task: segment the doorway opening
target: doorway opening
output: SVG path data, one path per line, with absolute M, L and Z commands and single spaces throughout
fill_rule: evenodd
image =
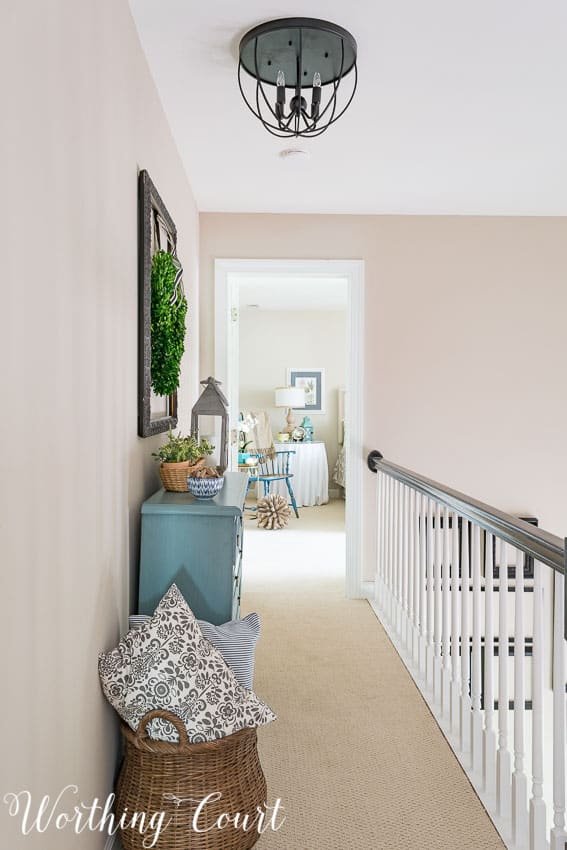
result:
M 238 468 L 238 437 L 243 411 L 261 411 L 276 442 L 276 451 L 296 451 L 290 460 L 297 465 L 297 477 L 290 484 L 298 490 L 298 510 L 309 525 L 322 508 L 303 507 L 327 502 L 327 483 L 334 509 L 326 514 L 336 525 L 339 505 L 332 499 L 345 493 L 345 524 L 346 538 L 345 593 L 352 598 L 364 596 L 362 581 L 362 482 L 364 459 L 362 442 L 363 318 L 363 261 L 346 260 L 258 260 L 224 259 L 215 261 L 215 376 L 222 381 L 229 404 L 232 439 L 231 468 Z M 305 407 L 290 411 L 276 407 L 276 388 L 292 386 L 307 388 Z M 329 471 L 328 481 L 314 481 L 320 474 L 324 455 Z M 310 425 L 313 429 L 314 443 L 302 442 L 301 437 L 309 436 Z M 292 513 L 290 527 L 297 521 Z

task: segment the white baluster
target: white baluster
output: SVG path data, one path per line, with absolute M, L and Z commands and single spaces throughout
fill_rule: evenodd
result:
M 393 622 L 393 600 L 395 567 L 395 480 L 392 478 L 388 478 L 388 503 L 389 507 L 388 526 L 388 583 L 387 606 L 387 615 L 388 621 L 392 626 Z
M 387 524 L 388 518 L 387 489 L 387 480 L 384 474 L 380 472 L 381 484 L 381 494 L 380 496 L 382 509 L 381 514 L 382 543 L 381 546 L 381 601 L 382 609 L 384 609 L 385 596 L 385 592 L 387 581 L 387 540 L 388 528 Z
M 512 832 L 514 841 L 519 845 L 524 842 L 527 834 L 528 821 L 527 814 L 527 778 L 524 767 L 525 749 L 525 638 L 524 615 L 524 554 L 516 549 L 515 584 L 515 592 L 514 596 L 515 608 L 514 653 L 514 771 L 512 777 Z
M 404 485 L 402 495 L 403 535 L 403 563 L 402 586 L 402 644 L 407 650 L 408 646 L 409 622 L 409 561 L 410 557 L 409 536 L 409 487 Z
M 397 631 L 398 637 L 403 639 L 404 611 L 404 589 L 406 558 L 405 545 L 405 518 L 404 505 L 405 485 L 399 483 L 398 499 L 399 521 L 398 530 L 398 598 L 399 606 L 397 624 Z
M 390 568 L 391 572 L 390 581 L 390 612 L 389 619 L 393 629 L 395 626 L 396 607 L 395 597 L 397 582 L 397 494 L 398 483 L 395 479 L 391 479 L 391 501 L 392 505 L 391 516 L 391 535 L 390 558 Z
M 420 495 L 417 491 L 413 491 L 414 504 L 413 515 L 414 570 L 413 589 L 413 623 L 412 646 L 414 665 L 419 669 L 419 635 L 420 585 L 420 573 L 421 569 L 420 564 L 420 511 L 421 499 Z
M 434 573 L 434 695 L 434 701 L 441 705 L 441 657 L 442 635 L 442 605 L 441 576 L 443 552 L 442 543 L 441 516 L 441 505 L 436 503 L 434 526 L 435 546 Z
M 546 806 L 543 799 L 544 743 L 543 735 L 544 713 L 544 632 L 543 628 L 544 608 L 544 595 L 541 564 L 537 560 L 534 564 L 533 621 L 532 679 L 532 792 L 529 804 L 529 850 L 543 850 L 547 847 L 546 836 Z M 565 669 L 562 670 L 562 684 L 564 692 Z
M 483 722 L 481 710 L 481 693 L 482 677 L 481 654 L 481 597 L 480 526 L 474 525 L 472 531 L 472 545 L 471 550 L 472 562 L 473 605 L 472 640 L 472 660 L 471 683 L 472 717 L 472 768 L 478 774 L 482 774 L 483 756 L 483 737 L 482 730 Z
M 499 565 L 499 660 L 498 666 L 499 674 L 498 701 L 498 727 L 497 774 L 497 812 L 503 818 L 508 819 L 511 814 L 511 756 L 508 746 L 508 702 L 509 704 L 507 673 L 508 663 L 508 626 L 507 607 L 508 585 L 507 558 L 507 544 L 500 540 Z
M 402 620 L 402 587 L 403 565 L 403 485 L 398 481 L 397 492 L 397 533 L 396 562 L 396 575 L 397 579 L 396 586 L 396 606 L 395 629 L 398 638 L 401 634 Z
M 485 718 L 484 741 L 484 790 L 491 794 L 495 792 L 496 784 L 496 757 L 497 737 L 494 725 L 494 614 L 493 610 L 494 598 L 493 588 L 494 588 L 493 574 L 494 560 L 493 556 L 494 536 L 487 533 L 485 545 L 485 651 L 484 678 L 484 706 Z
M 384 474 L 382 483 L 383 489 L 384 515 L 384 529 L 383 564 L 382 587 L 381 610 L 386 618 L 388 607 L 388 598 L 389 588 L 388 584 L 389 572 L 389 515 L 390 510 L 389 491 L 389 478 Z
M 399 544 L 399 500 L 398 502 L 400 484 L 395 480 L 393 482 L 393 537 L 392 560 L 392 627 L 396 632 L 398 611 L 397 604 L 397 599 L 399 579 L 399 567 L 400 561 Z
M 419 499 L 418 503 L 420 519 L 419 542 L 420 586 L 419 590 L 420 598 L 420 624 L 419 647 L 419 668 L 422 675 L 425 679 L 426 674 L 427 634 L 427 581 L 426 577 L 427 569 L 427 498 L 423 495 L 419 495 Z
M 414 539 L 414 514 L 415 510 L 414 501 L 415 492 L 408 487 L 407 502 L 408 528 L 408 601 L 407 646 L 409 657 L 413 660 L 414 609 L 414 578 L 415 562 Z
M 434 672 L 433 665 L 434 651 L 433 647 L 434 637 L 434 573 L 435 551 L 434 518 L 434 504 L 432 500 L 428 498 L 427 503 L 427 547 L 427 646 L 426 679 L 427 685 L 431 691 L 434 685 Z
M 375 598 L 378 604 L 380 603 L 381 591 L 382 558 L 381 555 L 382 551 L 383 533 L 382 519 L 381 476 L 379 470 L 376 475 L 376 533 L 375 537 L 376 557 L 375 588 Z
M 564 577 L 556 571 L 554 579 L 553 655 L 553 801 L 554 815 L 550 841 L 550 850 L 563 850 L 567 845 L 567 834 L 565 818 L 566 800 L 566 729 L 565 662 L 565 650 L 564 627 L 565 622 L 564 597 Z
M 395 478 L 392 482 L 392 505 L 393 509 L 392 522 L 392 576 L 391 599 L 391 623 L 394 630 L 396 626 L 397 609 L 396 605 L 398 581 L 399 554 L 398 549 L 398 523 L 399 519 L 398 504 L 398 493 L 399 485 Z
M 442 531 L 443 541 L 443 557 L 441 574 L 442 588 L 442 668 L 441 694 L 442 714 L 445 718 L 450 718 L 450 691 L 451 669 L 451 636 L 450 619 L 451 611 L 450 602 L 451 580 L 450 575 L 451 567 L 450 544 L 450 518 L 449 509 L 445 507 L 443 513 L 443 527 Z
M 395 566 L 396 560 L 396 482 L 394 478 L 390 478 L 390 483 L 390 591 L 388 605 L 389 609 L 388 618 L 390 625 L 394 626 L 394 593 L 396 570 Z
M 388 490 L 388 477 L 381 473 L 382 503 L 382 527 L 383 531 L 382 554 L 382 578 L 381 601 L 381 609 L 385 614 L 387 601 L 388 554 L 389 513 Z
M 451 570 L 452 633 L 451 644 L 451 728 L 454 735 L 460 739 L 460 704 L 461 682 L 460 630 L 460 602 L 459 589 L 460 585 L 459 568 L 459 518 L 457 513 L 453 513 Z
M 470 751 L 472 731 L 472 708 L 469 689 L 470 670 L 469 641 L 469 559 L 469 521 L 462 518 L 461 564 L 461 699 L 460 748 L 463 753 Z
M 378 579 L 376 589 L 376 600 L 381 613 L 384 613 L 385 586 L 386 570 L 387 538 L 386 519 L 387 515 L 385 477 L 382 473 L 378 472 L 379 482 L 379 490 L 378 494 L 380 526 L 379 557 L 379 562 Z

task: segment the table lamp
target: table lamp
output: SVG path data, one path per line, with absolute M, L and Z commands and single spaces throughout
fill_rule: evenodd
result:
M 287 409 L 286 425 L 282 432 L 292 435 L 295 425 L 294 408 L 301 408 L 305 407 L 305 389 L 300 387 L 279 387 L 275 389 L 275 406 Z

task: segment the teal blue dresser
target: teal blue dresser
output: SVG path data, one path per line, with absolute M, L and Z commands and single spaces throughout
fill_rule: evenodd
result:
M 141 509 L 141 541 L 138 613 L 152 614 L 164 593 L 175 582 L 198 619 L 220 624 L 240 616 L 240 599 L 243 525 L 242 520 L 248 475 L 242 473 L 226 472 L 222 493 L 210 500 L 198 500 L 188 493 L 177 493 L 160 490 L 144 502 Z

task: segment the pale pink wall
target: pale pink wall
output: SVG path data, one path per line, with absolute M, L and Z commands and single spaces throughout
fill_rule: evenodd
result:
M 137 436 L 138 300 L 137 259 L 137 171 L 147 168 L 176 222 L 190 308 L 189 343 L 183 366 L 180 405 L 185 428 L 197 388 L 197 351 L 198 215 L 192 192 L 141 47 L 127 0 L 54 0 L 48 3 L 4 3 L 0 33 L 0 77 L 5 80 L 0 154 L 3 170 L 0 228 L 3 297 L 0 312 L 0 445 L 0 546 L 3 612 L 0 637 L 4 649 L 0 723 L 4 731 L 0 772 L 0 795 L 27 789 L 33 794 L 33 813 L 46 793 L 54 800 L 66 785 L 77 784 L 79 797 L 67 794 L 62 805 L 67 812 L 81 800 L 105 799 L 112 787 L 119 753 L 117 716 L 102 696 L 97 673 L 97 654 L 113 646 L 126 627 L 130 599 L 136 596 L 140 504 L 160 484 L 151 454 L 163 437 L 142 439 Z M 1 847 L 101 850 L 106 837 L 86 829 L 79 838 L 71 828 L 21 835 L 21 819 L 9 818 L 7 805 L 0 809 Z
M 214 258 L 331 258 L 364 259 L 366 271 L 365 415 L 365 449 L 378 448 L 388 458 L 513 513 L 527 512 L 539 516 L 542 525 L 561 535 L 567 533 L 567 391 L 567 340 L 564 328 L 567 311 L 567 218 L 519 218 L 200 214 L 200 365 L 203 376 L 214 368 Z M 365 484 L 365 577 L 372 578 L 372 476 L 369 472 Z

